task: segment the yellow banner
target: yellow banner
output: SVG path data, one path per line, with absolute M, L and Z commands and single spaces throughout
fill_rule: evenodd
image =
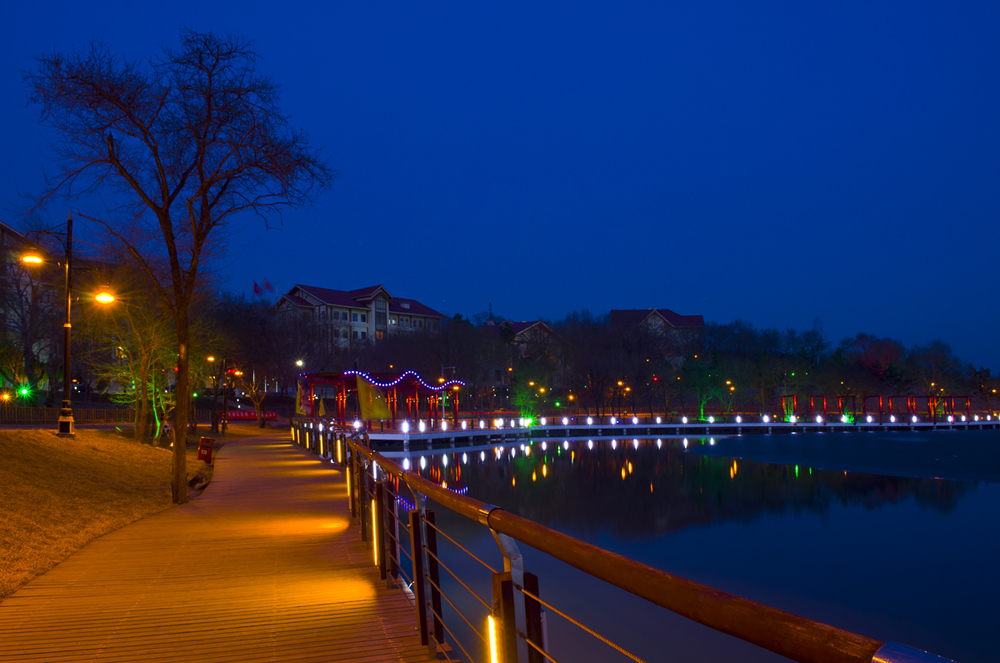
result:
M 362 419 L 366 421 L 384 419 L 390 419 L 390 414 L 386 398 L 381 389 L 371 384 L 361 376 L 357 376 L 358 399 L 360 404 Z

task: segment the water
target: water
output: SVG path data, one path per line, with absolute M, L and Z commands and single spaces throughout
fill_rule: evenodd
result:
M 877 639 L 901 642 L 968 663 L 999 658 L 991 633 L 1000 616 L 995 596 L 1000 584 L 996 561 L 1000 548 L 996 514 L 1000 511 L 1000 432 L 821 434 L 729 438 L 651 439 L 580 440 L 533 442 L 530 455 L 518 448 L 501 453 L 459 450 L 430 458 L 422 475 L 555 529 L 677 575 Z M 542 597 L 648 661 L 780 661 L 786 659 L 680 617 L 586 575 L 546 555 L 522 546 L 526 569 L 538 575 Z M 551 613 L 547 615 L 550 649 L 557 661 L 618 661 L 626 658 Z M 496 544 L 485 527 L 437 507 L 441 528 L 495 567 L 502 563 Z M 442 540 L 442 559 L 489 603 L 489 572 Z M 443 588 L 475 625 L 485 620 L 485 608 L 446 576 Z M 477 660 L 485 660 L 477 640 L 446 605 L 446 620 Z

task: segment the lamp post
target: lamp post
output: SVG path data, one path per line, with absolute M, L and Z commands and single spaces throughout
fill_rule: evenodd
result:
M 71 437 L 75 435 L 75 425 L 71 405 L 72 388 L 71 369 L 71 308 L 73 283 L 72 278 L 72 243 L 73 217 L 70 211 L 67 221 L 64 264 L 65 268 L 65 296 L 66 300 L 64 330 L 64 378 L 62 406 L 58 420 L 58 430 L 57 435 L 64 437 Z M 38 265 L 45 261 L 39 254 L 28 254 L 22 257 L 25 263 L 31 265 Z M 105 291 L 95 299 L 102 303 L 108 303 L 114 301 L 114 297 Z

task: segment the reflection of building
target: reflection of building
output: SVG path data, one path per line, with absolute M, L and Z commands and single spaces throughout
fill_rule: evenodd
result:
M 609 322 L 613 328 L 636 328 L 664 338 L 679 345 L 683 345 L 697 340 L 704 329 L 703 315 L 680 315 L 667 309 L 652 308 L 644 310 L 611 310 Z
M 359 341 L 379 341 L 389 334 L 426 331 L 433 332 L 440 330 L 440 322 L 445 316 L 413 299 L 394 297 L 381 285 L 373 286 L 350 291 L 343 291 L 297 284 L 290 291 L 280 297 L 274 306 L 280 315 L 298 315 L 319 325 L 335 344 L 344 346 Z

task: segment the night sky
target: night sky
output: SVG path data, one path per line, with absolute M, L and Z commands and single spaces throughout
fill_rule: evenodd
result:
M 861 330 L 915 344 L 942 338 L 966 360 L 1000 369 L 996 280 L 1000 167 L 999 4 L 982 2 L 680 3 L 287 3 L 261 2 L 83 3 L 10 3 L 1 41 L 0 116 L 4 129 L 0 220 L 18 227 L 20 193 L 40 190 L 46 140 L 19 74 L 42 52 L 82 48 L 97 39 L 130 58 L 146 58 L 177 44 L 181 27 L 238 33 L 255 41 L 265 71 L 283 86 L 282 108 L 324 151 L 341 176 L 313 208 L 287 211 L 282 230 L 266 230 L 257 218 L 246 218 L 226 261 L 215 265 L 229 289 L 245 293 L 266 278 L 284 292 L 296 282 L 345 290 L 380 283 L 396 296 L 413 297 L 449 315 L 493 310 L 512 319 L 559 318 L 571 310 L 662 307 L 723 322 L 741 317 L 759 326 L 809 328 L 819 316 L 831 342 Z M 51 209 L 53 224 L 66 215 Z

